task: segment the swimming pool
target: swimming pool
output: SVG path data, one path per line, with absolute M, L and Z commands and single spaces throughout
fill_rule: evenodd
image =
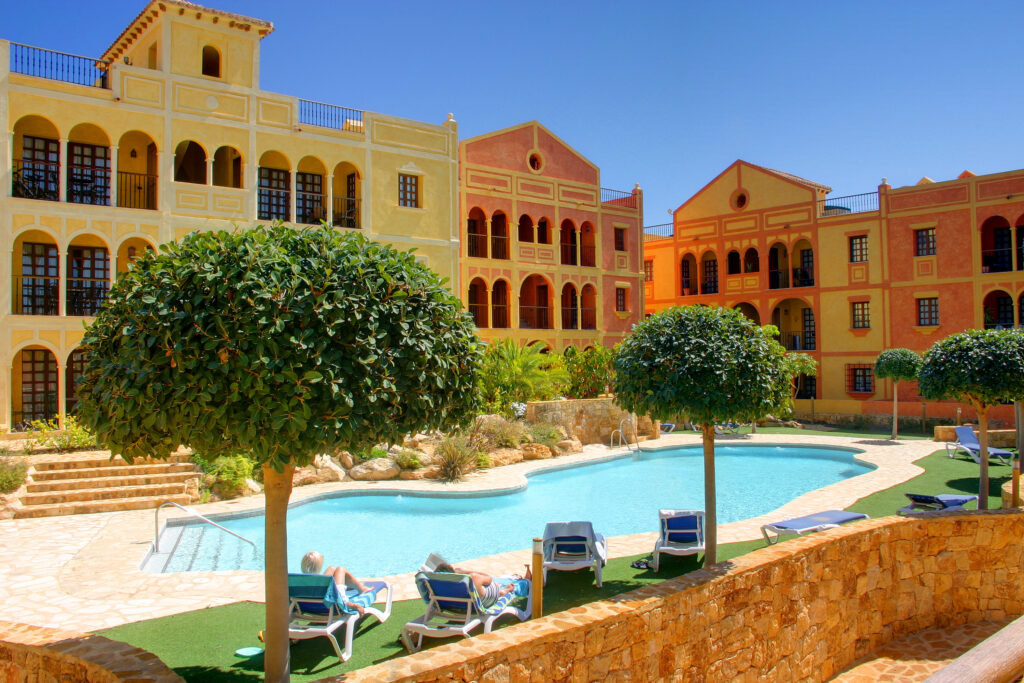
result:
M 312 500 L 289 509 L 288 530 L 289 571 L 298 571 L 298 561 L 307 550 L 318 549 L 330 564 L 343 564 L 362 576 L 381 576 L 415 570 L 431 551 L 454 562 L 529 547 L 532 537 L 540 535 L 547 521 L 587 519 L 606 537 L 656 530 L 658 508 L 703 509 L 703 454 L 700 446 L 657 449 L 601 462 L 533 473 L 526 488 L 501 495 L 472 496 L 414 495 L 370 491 Z M 715 447 L 719 524 L 755 517 L 773 510 L 810 491 L 873 470 L 873 466 L 855 460 L 855 449 L 829 447 L 729 445 Z M 263 568 L 264 518 L 258 511 L 250 516 L 216 521 L 256 543 L 256 549 L 205 523 L 169 525 L 161 539 L 161 551 L 173 547 L 168 560 L 148 564 L 147 569 L 165 572 Z

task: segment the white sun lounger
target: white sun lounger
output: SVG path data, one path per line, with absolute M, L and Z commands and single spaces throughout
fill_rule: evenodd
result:
M 799 535 L 837 527 L 841 524 L 856 520 L 869 518 L 867 514 L 835 510 L 829 510 L 802 517 L 795 518 L 762 526 L 762 532 L 768 545 L 778 542 L 782 535 Z M 770 532 L 775 534 L 774 540 L 770 537 Z
M 607 562 L 607 544 L 603 535 L 595 533 L 591 521 L 576 521 L 574 522 L 552 522 L 546 524 L 543 539 L 543 578 L 545 583 L 549 570 L 570 571 L 592 567 L 595 573 L 596 587 L 602 587 L 602 568 Z

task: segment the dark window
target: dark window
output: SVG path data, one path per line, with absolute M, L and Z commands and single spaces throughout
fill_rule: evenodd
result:
M 849 237 L 850 259 L 851 263 L 868 261 L 868 239 L 866 235 Z
M 419 199 L 419 177 L 413 175 L 399 174 L 399 195 L 398 200 L 399 206 L 417 208 L 420 206 Z
M 801 375 L 796 378 L 796 393 L 795 398 L 800 399 L 811 399 L 816 398 L 816 377 L 812 376 Z
M 939 325 L 939 318 L 938 297 L 924 298 L 917 299 L 917 310 L 918 326 L 934 326 Z
M 729 251 L 727 258 L 727 274 L 739 274 L 741 271 L 741 261 L 739 251 Z
M 69 146 L 70 163 L 68 169 L 67 201 L 73 203 L 99 205 L 108 205 L 110 193 L 110 167 L 109 148 L 100 146 L 71 142 Z
M 22 403 L 20 416 L 16 416 L 15 423 L 26 423 L 33 420 L 45 420 L 53 418 L 58 412 L 58 376 L 56 360 L 50 351 L 43 349 L 22 350 L 21 377 L 21 395 Z
M 15 279 L 15 290 L 13 300 L 15 314 L 30 315 L 58 315 L 59 289 L 59 254 L 55 245 L 27 242 L 22 244 L 21 276 Z
M 915 230 L 915 256 L 927 256 L 936 254 L 936 247 L 935 228 L 927 228 L 923 229 Z
M 22 159 L 15 161 L 13 171 L 12 196 L 54 201 L 59 200 L 59 163 L 60 149 L 58 140 L 35 137 L 25 135 L 23 139 Z
M 644 263 L 644 268 L 645 282 L 653 282 L 653 261 L 645 260 Z
M 848 393 L 873 393 L 873 365 L 866 365 L 850 364 L 846 366 L 846 389 Z
M 690 263 L 685 258 L 681 260 L 680 264 L 681 286 L 683 290 L 681 294 L 686 295 L 688 290 L 692 289 L 690 278 Z
M 281 220 L 286 221 L 290 219 L 290 176 L 289 171 L 263 167 L 259 167 L 259 180 L 258 219 L 263 220 Z
M 856 329 L 870 328 L 870 313 L 869 302 L 852 302 L 852 327 Z
M 83 375 L 85 364 L 85 353 L 81 350 L 75 350 L 70 355 L 66 369 L 66 413 L 72 414 L 78 401 L 76 386 L 77 380 Z
M 716 259 L 712 258 L 704 261 L 704 278 L 703 287 L 701 291 L 702 294 L 712 294 L 718 292 L 718 264 Z
M 614 247 L 615 251 L 627 251 L 627 232 L 625 228 L 614 228 Z
M 551 239 L 549 225 L 546 219 L 541 219 L 537 225 L 537 242 L 541 244 L 551 244 Z
M 627 292 L 626 288 L 617 287 L 616 290 L 616 312 L 627 312 Z
M 215 47 L 207 45 L 202 48 L 202 75 L 220 78 L 221 73 L 220 53 Z
M 802 312 L 802 319 L 803 325 L 802 336 L 803 350 L 816 350 L 816 339 L 815 335 L 816 331 L 815 320 L 812 308 L 804 308 Z
M 296 172 L 296 222 L 307 224 L 319 224 L 326 216 L 323 188 L 323 175 L 304 172 Z
M 102 305 L 109 289 L 109 274 L 110 262 L 107 249 L 99 247 L 72 247 L 68 254 L 68 270 L 66 311 L 68 315 L 81 316 L 91 316 L 96 314 Z

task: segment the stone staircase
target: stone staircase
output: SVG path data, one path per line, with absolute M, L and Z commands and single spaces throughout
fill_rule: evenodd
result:
M 112 460 L 102 455 L 71 457 L 54 456 L 54 459 L 37 462 L 28 470 L 24 492 L 19 498 L 20 506 L 15 509 L 15 518 L 37 517 L 154 508 L 164 501 L 169 500 L 184 505 L 192 500 L 186 490 L 186 481 L 200 477 L 199 469 L 191 462 L 188 453 L 175 453 L 166 460 L 137 460 L 130 465 L 118 456 Z

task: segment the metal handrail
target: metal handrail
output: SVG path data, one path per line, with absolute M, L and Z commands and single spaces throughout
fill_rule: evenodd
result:
M 153 545 L 153 552 L 158 554 L 159 550 L 158 546 L 160 533 L 159 522 L 159 512 L 164 506 L 172 505 L 199 519 L 216 527 L 227 533 L 236 537 L 252 545 L 254 549 L 257 548 L 256 544 L 252 541 L 220 525 L 206 517 L 184 506 L 172 501 L 164 501 L 155 510 L 154 520 L 155 522 L 155 533 Z
M 635 424 L 631 417 L 626 417 L 621 420 L 618 428 L 611 433 L 609 447 L 615 448 L 615 438 L 617 434 L 619 438 L 618 446 L 625 446 L 631 450 L 640 450 L 637 432 Z M 634 444 L 631 445 L 625 437 L 623 426 L 628 423 L 634 436 Z

